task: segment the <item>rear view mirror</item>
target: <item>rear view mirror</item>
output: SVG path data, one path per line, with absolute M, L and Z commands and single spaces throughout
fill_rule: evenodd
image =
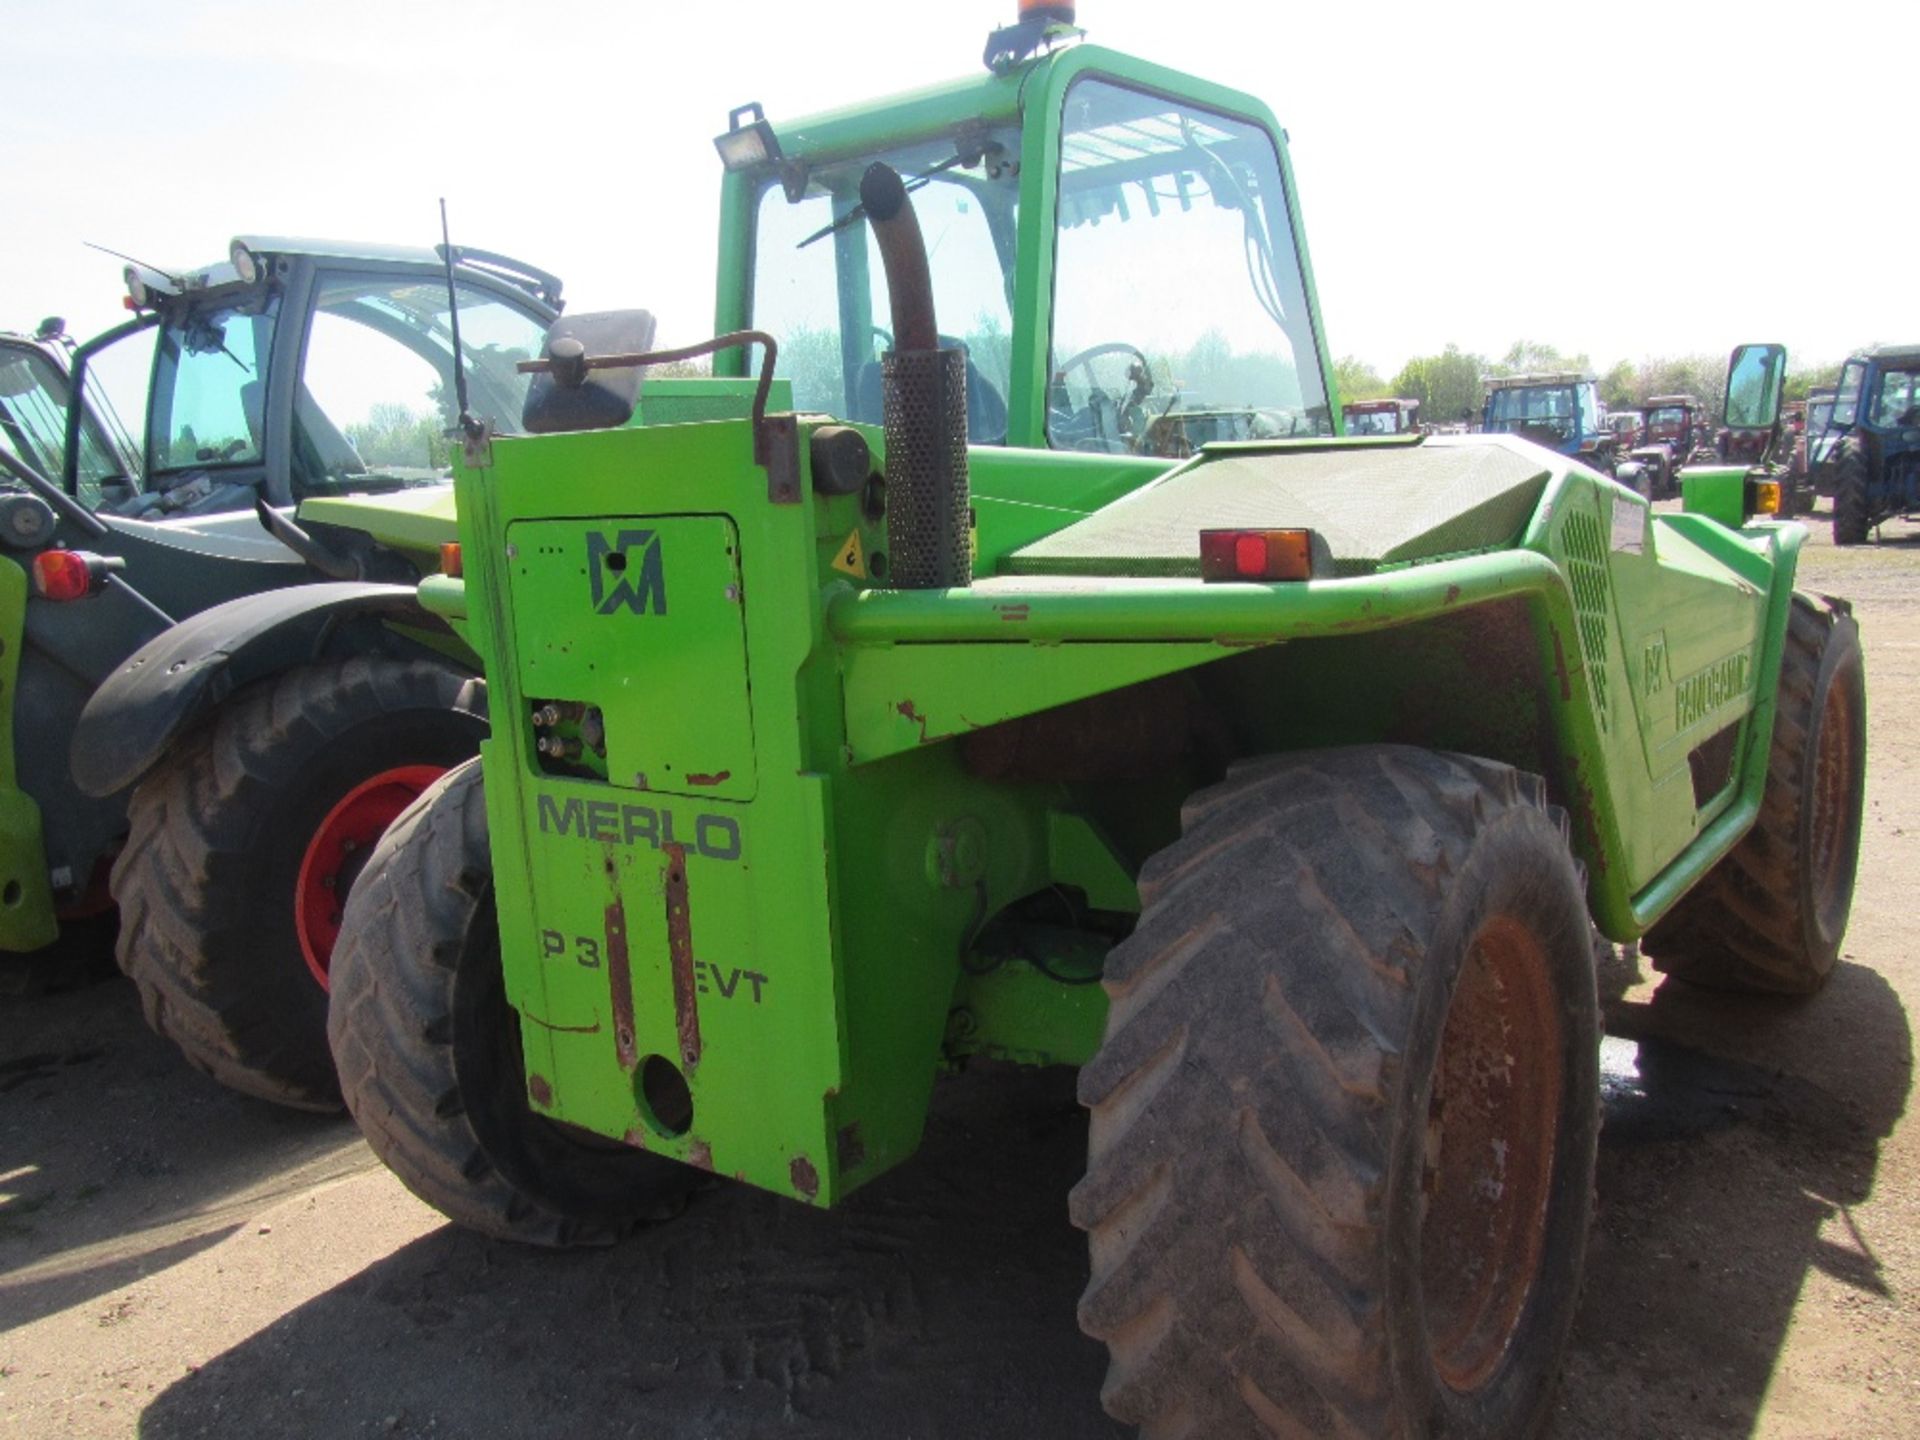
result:
M 1737 348 L 1730 357 L 1724 408 L 1724 422 L 1730 429 L 1770 429 L 1778 422 L 1786 361 L 1785 347 L 1775 344 L 1747 344 Z

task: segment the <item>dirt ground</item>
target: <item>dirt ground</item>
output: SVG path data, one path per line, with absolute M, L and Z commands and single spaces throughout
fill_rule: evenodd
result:
M 921 1157 L 826 1215 L 738 1188 L 705 1193 L 683 1216 L 610 1251 L 550 1257 L 489 1243 L 448 1228 L 378 1166 L 346 1120 L 283 1113 L 219 1090 L 143 1029 L 131 989 L 112 979 L 66 995 L 0 1002 L 0 1437 L 502 1437 L 573 1433 L 679 1440 L 830 1436 L 912 1440 L 1119 1436 L 1096 1403 L 1104 1356 L 1074 1328 L 1084 1242 L 1065 1220 L 1065 1194 L 1081 1168 L 1085 1130 L 1067 1076 L 978 1071 L 943 1085 Z M 1914 1076 L 1909 1007 L 1920 1000 L 1920 959 L 1908 887 L 1920 844 L 1920 529 L 1889 526 L 1889 544 L 1837 553 L 1818 521 L 1802 584 L 1853 598 L 1863 629 L 1870 689 L 1869 803 L 1858 898 L 1842 964 L 1826 992 L 1806 1003 L 1716 1002 L 1633 973 L 1609 1017 L 1607 1115 L 1587 1287 L 1551 1433 L 1554 1437 L 1894 1437 L 1920 1433 L 1920 1127 L 1903 1121 Z

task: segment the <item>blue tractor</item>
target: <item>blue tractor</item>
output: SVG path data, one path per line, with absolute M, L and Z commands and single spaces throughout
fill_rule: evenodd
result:
M 1836 545 L 1861 544 L 1887 519 L 1920 514 L 1920 345 L 1882 346 L 1851 357 L 1843 369 L 1825 430 L 1815 443 L 1829 451 L 1833 493 L 1833 538 Z
M 1581 372 L 1557 372 L 1490 377 L 1485 380 L 1486 394 L 1482 415 L 1482 430 L 1491 433 L 1514 433 L 1565 455 L 1571 456 L 1612 478 L 1618 462 L 1616 435 L 1604 424 L 1594 375 Z

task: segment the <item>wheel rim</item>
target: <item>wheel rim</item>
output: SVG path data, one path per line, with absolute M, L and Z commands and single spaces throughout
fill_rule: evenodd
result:
M 1511 1346 L 1542 1259 L 1561 1103 L 1563 1047 L 1544 948 L 1532 929 L 1515 917 L 1495 916 L 1481 929 L 1462 964 L 1443 1033 L 1429 1111 L 1420 1242 L 1422 1287 L 1433 1366 L 1440 1379 L 1455 1391 L 1470 1392 L 1488 1381 Z
M 331 953 L 338 938 L 345 900 L 371 849 L 395 818 L 446 771 L 438 765 L 409 765 L 382 771 L 354 787 L 334 805 L 316 828 L 307 845 L 296 880 L 295 923 L 305 963 L 322 990 L 327 989 Z
M 1832 933 L 1846 900 L 1852 816 L 1850 801 L 1854 787 L 1856 727 L 1851 690 L 1836 673 L 1828 687 L 1820 716 L 1815 745 L 1810 845 L 1811 857 L 1812 908 L 1823 935 Z

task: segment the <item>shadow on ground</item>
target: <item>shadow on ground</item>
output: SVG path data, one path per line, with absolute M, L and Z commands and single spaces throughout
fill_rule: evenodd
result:
M 1084 1163 L 1085 1124 L 1068 1075 L 982 1070 L 941 1085 L 921 1155 L 827 1214 L 731 1185 L 701 1195 L 686 1213 L 611 1250 L 554 1255 L 497 1245 L 447 1227 L 410 1244 L 171 1386 L 147 1410 L 140 1433 L 151 1440 L 214 1434 L 509 1436 L 543 1434 L 667 1437 L 831 1436 L 971 1440 L 1121 1436 L 1097 1405 L 1105 1353 L 1078 1333 L 1072 1317 L 1085 1272 L 1084 1238 L 1067 1223 L 1065 1196 Z
M 145 1028 L 132 986 L 111 969 L 111 929 L 102 932 L 106 955 L 75 955 L 72 971 L 52 973 L 51 992 L 0 999 L 0 1315 L 0 1334 L 163 1270 L 217 1243 L 265 1200 L 374 1164 L 349 1119 L 290 1112 L 228 1092 L 186 1066 L 175 1049 Z
M 1843 962 L 1822 994 L 1804 1002 L 1727 997 L 1666 980 L 1647 1002 L 1612 1004 L 1604 1059 L 1607 1109 L 1585 1293 L 1553 1436 L 1737 1437 L 1754 1434 L 1801 1289 L 1816 1271 L 1866 1297 L 1888 1296 L 1873 1236 L 1852 1213 L 1873 1191 L 1880 1146 L 1904 1110 L 1912 1081 L 1912 1039 L 1905 1010 L 1891 986 L 1873 970 Z
M 921 1156 L 829 1215 L 731 1187 L 708 1193 L 685 1215 L 609 1252 L 551 1256 L 491 1244 L 446 1228 L 410 1245 L 171 1386 L 145 1413 L 147 1440 L 293 1429 L 311 1436 L 591 1434 L 720 1439 L 758 1435 L 1062 1440 L 1123 1434 L 1097 1408 L 1103 1354 L 1076 1332 L 1072 1313 L 1084 1275 L 1083 1239 L 1064 1220 L 1064 1196 L 1083 1163 L 1084 1125 L 1067 1076 L 980 1072 L 942 1086 Z M 1874 972 L 1847 964 L 1820 998 L 1800 1005 L 1730 1000 L 1666 984 L 1648 1004 L 1613 1004 L 1599 1206 L 1588 1283 L 1554 1436 L 1743 1436 L 1751 1433 L 1803 1279 L 1817 1269 L 1871 1294 L 1882 1287 L 1869 1236 L 1830 1234 L 1872 1187 L 1878 1145 L 1903 1109 L 1911 1074 L 1907 1019 L 1894 992 Z M 1814 1083 L 1758 1059 L 1838 1015 L 1859 1055 L 1838 1084 Z

